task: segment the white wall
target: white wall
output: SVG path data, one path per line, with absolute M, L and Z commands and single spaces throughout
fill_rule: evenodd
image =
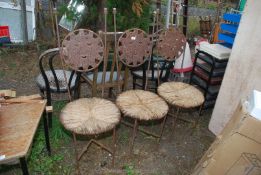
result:
M 21 13 L 20 0 L 16 1 L 19 3 L 17 5 L 13 4 L 10 0 L 0 0 L 0 25 L 5 25 L 9 26 L 10 34 L 12 43 L 13 42 L 22 42 L 23 40 L 22 28 L 21 19 Z M 29 41 L 34 40 L 35 38 L 35 16 L 34 11 L 35 1 L 33 0 L 26 0 L 27 18 L 28 37 Z
M 232 51 L 223 81 L 210 122 L 209 128 L 214 134 L 218 135 L 222 130 L 232 115 L 241 99 L 245 99 L 250 93 L 254 89 L 261 91 L 261 0 L 248 0 L 242 17 Z

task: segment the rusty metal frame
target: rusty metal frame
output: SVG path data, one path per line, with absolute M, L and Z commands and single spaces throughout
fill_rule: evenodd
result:
M 135 119 L 134 121 L 134 125 L 128 122 L 122 121 L 120 122 L 123 124 L 129 127 L 133 128 L 131 140 L 130 138 L 130 152 L 131 154 L 134 146 L 134 142 L 137 135 L 137 131 L 140 131 L 148 135 L 152 136 L 156 138 L 158 138 L 158 142 L 160 142 L 162 136 L 166 121 L 167 116 L 166 114 L 163 118 L 163 122 L 161 124 L 161 129 L 159 134 L 156 134 L 144 129 L 138 127 L 139 123 L 138 125 L 138 119 Z
M 176 114 L 170 112 L 169 111 L 167 115 L 172 116 L 170 117 L 174 117 L 174 118 L 172 122 L 173 128 L 175 128 L 176 122 L 177 120 L 181 120 L 188 123 L 191 123 L 195 126 L 193 127 L 197 127 L 198 124 L 201 117 L 201 113 L 203 106 L 203 104 L 202 104 L 199 109 L 199 111 L 197 119 L 195 119 L 195 121 L 190 120 L 182 118 L 179 118 L 179 114 L 182 108 L 180 107 L 175 107 L 177 108 L 176 113 Z M 171 110 L 171 105 L 170 108 Z M 195 108 L 197 108 L 196 106 Z
M 76 162 L 76 166 L 78 174 L 82 174 L 80 173 L 80 169 L 79 162 L 85 152 L 87 152 L 88 149 L 91 145 L 93 142 L 96 146 L 100 147 L 111 154 L 112 156 L 112 166 L 113 168 L 115 163 L 115 159 L 116 145 L 116 127 L 114 127 L 113 130 L 113 136 L 112 140 L 113 144 L 112 148 L 110 148 L 101 143 L 94 139 L 90 139 L 85 146 L 81 151 L 79 155 L 77 149 L 77 144 L 76 133 L 73 132 L 73 140 L 75 151 Z

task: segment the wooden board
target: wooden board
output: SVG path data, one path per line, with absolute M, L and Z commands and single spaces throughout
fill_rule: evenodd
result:
M 42 100 L 35 100 L 34 102 L 30 103 L 14 104 L 0 107 L 0 156 L 5 156 L 5 159 L 1 160 L 0 159 L 0 163 L 9 161 L 18 158 L 25 156 L 27 154 L 38 126 L 42 114 L 44 110 L 46 105 L 46 101 Z
M 222 131 L 224 127 L 231 117 L 241 99 L 245 99 L 251 92 L 254 89 L 261 91 L 261 49 L 261 37 L 260 33 L 261 29 L 261 22 L 260 18 L 261 14 L 261 1 L 247 1 L 246 7 L 243 13 L 237 34 L 229 61 L 223 81 L 209 125 L 209 129 L 215 134 L 218 135 Z

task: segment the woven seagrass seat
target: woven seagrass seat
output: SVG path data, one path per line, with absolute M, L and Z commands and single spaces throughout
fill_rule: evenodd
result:
M 61 112 L 60 116 L 60 120 L 64 127 L 68 130 L 73 132 L 77 134 L 86 135 L 91 135 L 100 134 L 104 132 L 112 130 L 120 121 L 120 112 L 116 105 L 113 103 L 111 101 L 99 98 L 82 98 L 69 103 L 65 106 Z
M 119 95 L 116 101 L 117 106 L 118 106 L 123 113 L 125 115 L 135 119 L 144 120 L 149 120 L 160 119 L 166 116 L 166 115 L 168 111 L 168 106 L 166 102 L 164 100 L 154 93 L 148 91 L 138 90 L 129 90 Z
M 192 85 L 180 82 L 168 82 L 161 84 L 158 88 L 158 94 L 163 98 L 170 104 L 176 106 L 176 107 L 189 108 L 197 107 L 203 104 L 204 100 L 204 98 L 203 93 L 193 86 Z

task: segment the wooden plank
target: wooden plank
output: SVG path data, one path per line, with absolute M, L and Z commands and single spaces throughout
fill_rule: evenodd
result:
M 40 100 L 43 98 L 38 94 L 33 94 L 35 95 L 23 96 L 22 96 L 15 98 L 8 99 L 0 101 L 1 104 L 6 104 L 21 103 L 31 103 L 35 101 L 36 100 Z
M 0 90 L 0 97 L 16 97 L 16 91 L 12 90 Z
M 241 99 L 245 99 L 251 92 L 254 89 L 261 91 L 261 77 L 260 79 L 261 71 L 260 57 L 261 53 L 261 37 L 260 33 L 261 29 L 261 22 L 260 18 L 261 14 L 261 1 L 247 1 L 247 3 L 241 19 L 237 34 L 229 61 L 223 81 L 209 125 L 209 129 L 215 134 L 218 135 L 222 131 L 224 127 L 231 117 Z
M 42 114 L 45 109 L 46 101 L 44 100 L 35 100 L 35 103 L 30 103 L 14 104 L 0 107 L 0 156 L 5 156 L 5 158 L 0 161 L 0 163 L 10 161 L 27 155 L 29 149 L 36 131 Z

